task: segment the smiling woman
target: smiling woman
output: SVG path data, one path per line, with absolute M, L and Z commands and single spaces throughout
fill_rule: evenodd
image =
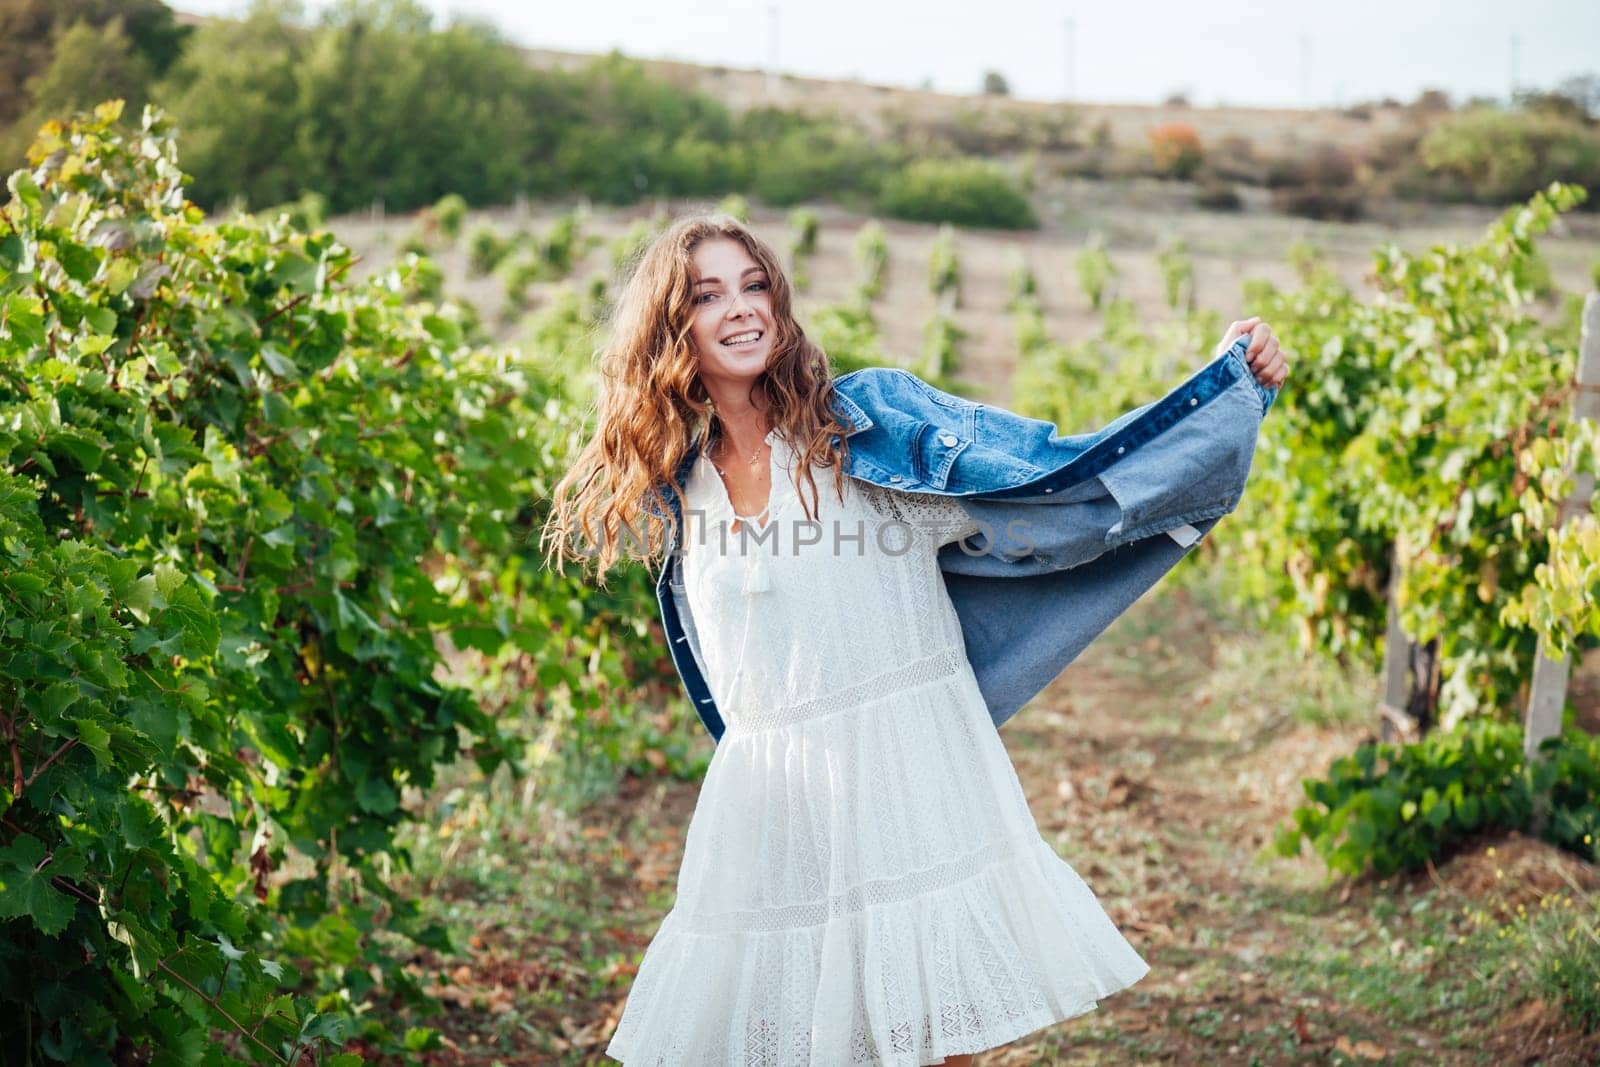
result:
M 737 240 L 708 239 L 699 244 L 692 253 L 694 315 L 690 332 L 701 357 L 698 372 L 713 400 L 721 396 L 724 410 L 755 412 L 748 385 L 763 372 L 772 344 L 773 309 L 767 272 Z M 727 457 L 747 454 L 732 438 L 720 438 L 709 454 L 726 484 L 738 520 L 749 519 L 758 523 L 771 489 L 771 471 L 766 459 L 770 451 L 770 433 L 763 431 L 743 464 L 730 464 Z M 748 418 L 728 418 L 741 424 L 740 434 Z
M 970 1064 L 973 1055 L 1090 1010 L 1149 971 L 1077 872 L 1040 835 L 967 653 L 966 635 L 941 570 L 940 553 L 981 529 L 958 496 L 908 488 L 918 469 L 942 486 L 958 456 L 973 445 L 979 408 L 918 383 L 854 401 L 830 376 L 827 359 L 792 316 L 788 281 L 770 247 L 730 216 L 694 216 L 675 223 L 650 246 L 624 290 L 601 363 L 604 383 L 596 435 L 558 486 L 548 535 L 560 558 L 572 533 L 667 518 L 673 557 L 662 567 L 687 632 L 669 626 L 674 663 L 687 663 L 686 643 L 717 710 L 720 735 L 688 830 L 675 902 L 646 951 L 606 1054 L 625 1063 L 703 1065 Z M 852 433 L 870 437 L 857 453 L 893 467 L 884 486 L 847 474 Z M 1246 438 L 1263 411 L 1261 395 L 1245 384 L 1225 395 L 1244 397 Z M 1242 376 L 1219 362 L 1202 382 L 1219 394 Z M 616 536 L 600 539 L 601 572 L 619 549 Z M 1275 376 L 1282 362 L 1263 353 L 1257 373 Z M 1185 416 L 1192 406 L 1175 396 L 1162 409 Z M 831 469 L 834 493 L 816 492 Z M 934 428 L 928 408 L 951 421 Z

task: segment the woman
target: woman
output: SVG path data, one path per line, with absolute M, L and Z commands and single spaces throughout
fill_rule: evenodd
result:
M 696 619 L 696 646 L 723 725 L 688 832 L 674 905 L 648 948 L 607 1054 L 628 1064 L 971 1064 L 973 1055 L 1088 1010 L 1149 971 L 1083 882 L 1040 836 L 974 677 L 936 557 L 977 528 L 954 496 L 892 490 L 845 476 L 850 428 L 837 415 L 826 357 L 793 320 L 789 285 L 771 248 L 734 219 L 719 215 L 683 218 L 654 240 L 622 293 L 601 365 L 603 379 L 597 433 L 557 488 L 548 536 L 554 558 L 587 558 L 571 543 L 582 536 L 602 576 L 643 526 L 645 555 L 681 544 L 684 593 Z M 1285 362 L 1269 329 L 1250 319 L 1233 325 L 1224 345 L 1249 331 L 1256 379 L 1281 384 Z M 663 494 L 674 495 L 678 538 L 661 528 Z M 697 449 L 684 485 L 674 477 Z

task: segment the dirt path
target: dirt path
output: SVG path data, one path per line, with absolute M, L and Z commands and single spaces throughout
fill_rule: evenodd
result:
M 1574 868 L 1592 892 L 1594 872 L 1537 842 L 1500 838 L 1479 843 L 1430 876 L 1331 885 L 1319 860 L 1261 854 L 1301 796 L 1300 778 L 1319 774 L 1366 733 L 1363 726 L 1308 725 L 1306 709 L 1324 700 L 1352 709 L 1371 708 L 1377 695 L 1368 678 L 1315 673 L 1241 628 L 1228 626 L 1182 588 L 1141 602 L 1003 732 L 1043 835 L 1079 870 L 1152 965 L 1152 973 L 1080 1023 L 1068 1023 L 980 1059 L 985 1067 L 1026 1064 L 1198 1064 L 1595 1062 L 1600 1044 L 1567 1036 L 1568 1045 L 1548 1042 L 1560 1023 L 1543 1003 L 1495 994 L 1492 975 L 1472 972 L 1505 963 L 1452 947 L 1470 924 L 1460 909 L 1494 908 L 1515 854 L 1529 905 Z
M 1397 1031 L 1332 996 L 1299 993 L 1274 972 L 1297 941 L 1349 937 L 1337 903 L 1322 888 L 1321 868 L 1311 861 L 1258 860 L 1256 855 L 1299 795 L 1298 781 L 1354 742 L 1350 730 L 1306 730 L 1266 691 L 1239 693 L 1238 647 L 1182 593 L 1140 605 L 1002 732 L 1043 834 L 1095 889 L 1118 924 L 1152 964 L 1152 973 L 1079 1024 L 1069 1023 L 983 1059 L 985 1064 L 1173 1062 L 1177 1063 L 1320 1062 L 1342 1038 L 1395 1053 L 1414 1048 L 1426 1061 L 1443 1037 Z

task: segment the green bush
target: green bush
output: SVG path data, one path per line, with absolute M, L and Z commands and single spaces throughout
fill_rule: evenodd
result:
M 501 283 L 508 313 L 518 312 L 526 308 L 529 302 L 528 289 L 534 283 L 548 278 L 546 267 L 535 249 L 524 249 L 519 254 L 509 255 L 501 261 L 495 272 Z
M 294 229 L 307 230 L 321 227 L 325 224 L 328 213 L 327 198 L 319 193 L 308 190 L 295 200 L 261 209 L 258 214 L 270 218 L 281 214 L 287 216 L 286 222 Z
M 844 123 L 818 121 L 788 126 L 769 140 L 755 140 L 749 193 L 768 204 L 782 208 L 819 197 L 868 206 L 894 163 L 894 151 L 869 140 L 864 134 Z
M 861 280 L 857 289 L 863 301 L 869 302 L 878 298 L 882 294 L 890 253 L 885 228 L 876 220 L 870 220 L 859 229 L 853 248 L 854 257 L 861 271 Z
M 967 334 L 953 320 L 943 315 L 936 314 L 927 324 L 924 330 L 922 360 L 919 372 L 927 381 L 935 384 L 953 375 L 959 364 L 958 344 Z
M 549 278 L 558 279 L 566 277 L 587 247 L 583 232 L 587 214 L 580 210 L 571 210 L 559 214 L 537 242 L 537 255 Z
M 1186 245 L 1181 239 L 1176 239 L 1162 247 L 1157 254 L 1158 265 L 1163 277 L 1168 306 L 1176 311 L 1182 305 L 1190 311 L 1195 307 L 1194 272 L 1193 262 Z
M 404 299 L 409 303 L 429 302 L 438 303 L 443 301 L 445 276 L 442 268 L 429 256 L 408 251 L 400 258 L 400 273 L 404 280 L 401 290 Z
M 1418 145 L 1417 157 L 1420 173 L 1403 190 L 1412 194 L 1496 204 L 1527 198 L 1555 181 L 1569 182 L 1593 188 L 1600 187 L 1600 130 L 1577 120 L 1543 112 L 1510 113 L 1493 108 L 1475 108 L 1449 117 L 1431 129 Z
M 534 236 L 524 232 L 514 235 L 501 247 L 488 249 L 484 258 L 497 251 L 500 257 L 494 270 L 503 283 L 509 311 L 526 307 L 529 286 L 537 282 L 559 281 L 567 277 L 592 241 L 583 234 L 585 213 L 579 209 L 560 213 L 543 233 Z
M 620 278 L 631 270 L 633 265 L 652 239 L 668 225 L 670 218 L 665 210 L 658 210 L 652 217 L 635 220 L 624 234 L 612 239 L 608 247 L 612 271 Z
M 479 276 L 492 273 L 513 247 L 513 242 L 503 238 L 498 230 L 489 224 L 473 229 L 468 238 L 468 257 L 469 271 L 473 274 Z
M 1421 741 L 1398 746 L 1379 742 L 1363 742 L 1353 754 L 1333 760 L 1326 777 L 1302 780 L 1308 803 L 1295 809 L 1291 825 L 1278 828 L 1273 847 L 1280 855 L 1293 856 L 1308 843 L 1332 870 L 1354 876 L 1370 870 L 1381 876 L 1419 868 L 1444 856 L 1470 835 L 1489 830 L 1534 831 L 1535 811 L 1548 802 L 1551 809 L 1538 830 L 1543 838 L 1594 863 L 1600 816 L 1600 739 L 1573 730 L 1541 744 L 1541 758 L 1529 766 L 1524 758 L 1521 726 L 1479 717 L 1454 730 L 1433 732 Z
M 1021 413 L 1055 422 L 1064 432 L 1085 432 L 1149 401 L 1152 383 L 1173 382 L 1181 371 L 1197 369 L 1221 329 L 1214 312 L 1193 312 L 1157 325 L 1155 332 L 1148 331 L 1149 317 L 1140 314 L 1131 299 L 1115 298 L 1103 304 L 1100 334 L 1066 345 L 1049 339 L 1036 298 L 1020 295 L 1011 301 L 1019 352 L 1011 390 Z
M 817 213 L 813 210 L 805 208 L 796 208 L 789 216 L 791 254 L 797 260 L 815 255 L 820 223 Z
M 929 290 L 938 298 L 949 292 L 952 302 L 959 300 L 960 266 L 954 229 L 947 223 L 941 226 L 932 248 L 929 264 Z
M 1080 287 L 1088 299 L 1092 309 L 1099 310 L 1110 286 L 1117 278 L 1119 273 L 1105 246 L 1103 237 L 1096 232 L 1074 259 L 1074 267 Z
M 431 215 L 440 233 L 449 241 L 453 241 L 459 236 L 468 211 L 468 205 L 465 199 L 458 194 L 450 193 L 440 198 L 431 208 Z
M 1015 311 L 1020 300 L 1031 298 L 1037 299 L 1037 279 L 1031 267 L 1022 253 L 1018 251 L 1014 255 L 1008 274 L 1008 296 L 1007 309 Z
M 1534 519 L 1547 495 L 1535 473 L 1552 466 L 1553 447 L 1581 444 L 1580 423 L 1553 417 L 1573 375 L 1578 347 L 1577 318 L 1552 316 L 1521 286 L 1539 281 L 1536 238 L 1581 196 L 1574 186 L 1557 186 L 1524 206 L 1508 209 L 1473 243 L 1443 243 L 1412 253 L 1390 244 L 1377 249 L 1365 274 L 1374 291 L 1363 293 L 1302 256 L 1302 283 L 1280 292 L 1269 285 L 1248 285 L 1246 307 L 1272 324 L 1285 349 L 1298 355 L 1298 368 L 1262 428 L 1264 452 L 1277 458 L 1255 470 L 1236 519 L 1213 532 L 1211 545 L 1233 562 L 1240 603 L 1251 603 L 1261 619 L 1298 628 L 1305 646 L 1376 665 L 1384 643 L 1389 587 L 1395 585 L 1403 629 L 1416 642 L 1439 641 L 1438 721 L 1448 728 L 1467 716 L 1515 714 L 1542 626 L 1590 623 L 1560 605 L 1583 595 L 1542 593 L 1525 620 L 1504 615 L 1541 578 L 1551 555 Z
M 819 232 L 820 222 L 816 212 L 808 208 L 797 207 L 789 214 L 789 231 L 790 279 L 796 292 L 805 292 L 809 287 L 810 280 L 808 266 L 810 258 L 815 254 Z
M 1015 180 L 1002 166 L 973 158 L 916 160 L 885 180 L 879 202 L 881 211 L 894 217 L 916 221 L 945 222 L 965 226 L 1023 229 L 1038 228 L 1038 218 Z
M 820 308 L 813 313 L 808 332 L 829 358 L 832 374 L 839 375 L 862 367 L 887 365 L 890 361 L 886 357 L 876 320 L 869 304 L 862 301 Z
M 419 946 L 451 952 L 448 934 L 386 880 L 410 860 L 395 834 L 412 817 L 404 794 L 432 787 L 437 765 L 470 755 L 488 773 L 520 753 L 519 735 L 458 670 L 492 656 L 517 680 L 504 703 L 539 722 L 552 706 L 577 719 L 604 759 L 643 695 L 664 693 L 659 644 L 646 622 L 651 576 L 636 567 L 610 595 L 586 596 L 583 582 L 537 565 L 537 507 L 580 439 L 579 420 L 533 358 L 470 347 L 458 309 L 407 299 L 433 283 L 414 259 L 358 283 L 347 278 L 358 257 L 333 237 L 250 216 L 212 222 L 184 197 L 172 125 L 153 109 L 126 138 L 112 106 L 39 138 L 0 215 L 0 686 L 9 772 L 0 781 L 0 1003 L 6 1062 L 150 1062 L 357 1062 L 325 1051 L 358 1033 L 375 1052 L 399 1055 L 435 1040 L 430 1031 L 384 1021 L 437 1005 L 407 967 Z

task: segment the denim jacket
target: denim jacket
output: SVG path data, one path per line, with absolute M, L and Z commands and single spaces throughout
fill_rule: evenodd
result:
M 1164 575 L 1240 499 L 1249 473 L 1259 427 L 1278 390 L 1260 384 L 1244 359 L 1248 334 L 1158 400 L 1125 413 L 1092 433 L 1059 436 L 1054 424 L 943 392 L 900 368 L 871 367 L 835 379 L 834 410 L 851 426 L 847 476 L 893 490 L 953 496 L 982 531 L 939 548 L 939 564 L 962 631 L 966 653 L 997 729 L 1043 688 L 1119 615 Z M 683 579 L 680 508 L 674 493 L 662 493 L 672 517 L 672 544 L 656 579 L 656 595 L 670 654 L 690 701 L 715 742 L 725 729 L 709 688 Z M 697 435 L 675 477 L 684 486 L 701 441 Z

